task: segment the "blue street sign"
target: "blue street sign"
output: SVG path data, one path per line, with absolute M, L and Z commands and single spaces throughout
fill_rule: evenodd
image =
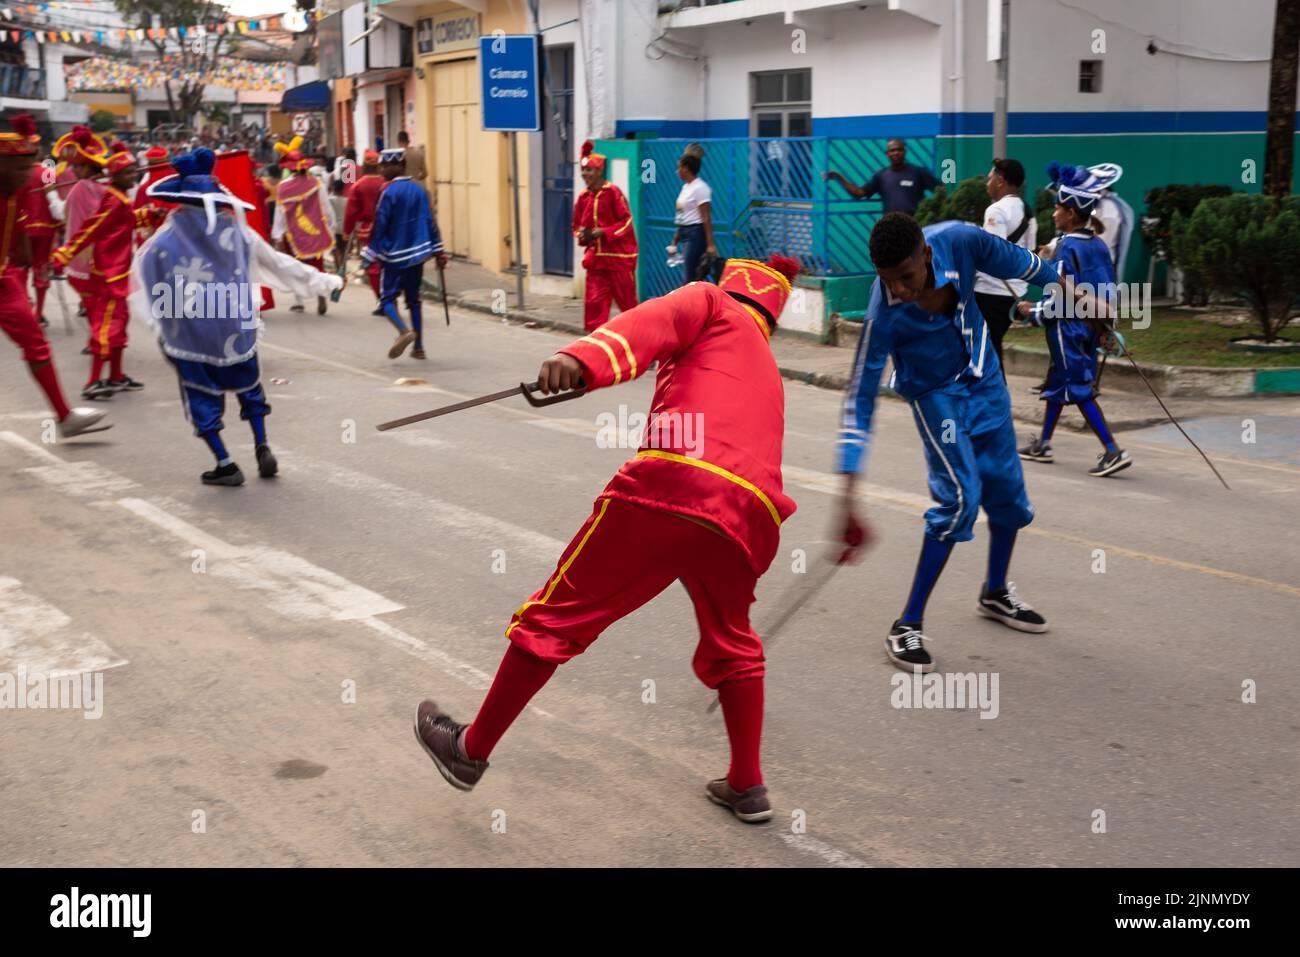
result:
M 480 36 L 479 51 L 483 129 L 487 131 L 536 131 L 541 129 L 540 79 L 538 37 L 534 35 L 516 36 Z

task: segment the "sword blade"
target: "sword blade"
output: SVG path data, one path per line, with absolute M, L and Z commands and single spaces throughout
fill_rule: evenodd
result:
M 1214 473 L 1225 489 L 1232 490 L 1212 461 L 1200 446 L 1196 443 L 1170 411 L 1151 384 L 1139 365 L 1125 348 L 1123 354 L 1128 360 L 1171 422 L 1201 456 Z
M 793 601 L 786 606 L 772 623 L 760 631 L 765 652 L 771 649 L 777 638 L 789 621 L 830 581 L 841 566 L 833 561 L 819 561 L 819 566 L 804 584 L 796 586 L 799 590 Z M 720 697 L 715 697 L 706 712 L 712 714 L 720 705 Z
M 421 421 L 464 410 L 512 396 L 520 394 L 522 390 L 519 385 L 499 392 L 470 399 L 446 406 L 383 423 L 377 426 L 377 431 L 386 431 Z

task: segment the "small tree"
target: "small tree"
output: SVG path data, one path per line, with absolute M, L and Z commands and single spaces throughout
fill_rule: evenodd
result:
M 1210 291 L 1246 299 L 1266 341 L 1277 341 L 1300 297 L 1300 197 L 1291 196 L 1281 199 L 1260 195 L 1235 194 L 1227 197 L 1204 199 L 1189 219 L 1184 221 L 1181 213 L 1174 214 L 1171 244 L 1174 259 L 1194 281 Z
M 950 220 L 958 220 L 979 224 L 983 223 L 983 214 L 990 201 L 987 193 L 985 176 L 978 176 L 962 180 L 951 192 L 942 184 L 936 188 L 934 194 L 926 199 L 918 206 L 915 217 L 922 226 Z
M 117 115 L 108 110 L 100 109 L 95 111 L 90 115 L 89 122 L 90 128 L 96 133 L 104 133 L 113 129 L 117 124 Z

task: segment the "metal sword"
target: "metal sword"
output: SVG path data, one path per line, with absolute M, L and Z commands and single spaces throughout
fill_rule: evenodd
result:
M 386 431 L 429 419 L 461 411 L 521 394 L 533 407 L 542 407 L 581 397 L 586 394 L 586 385 L 579 380 L 579 388 L 539 399 L 533 396 L 541 388 L 537 382 L 521 383 L 517 386 L 494 393 L 469 399 L 446 406 L 383 423 L 377 426 L 377 431 Z

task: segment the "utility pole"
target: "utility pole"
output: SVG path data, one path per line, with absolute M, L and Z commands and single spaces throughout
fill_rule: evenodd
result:
M 1009 24 L 1010 0 L 989 0 L 989 20 L 988 27 L 989 59 L 997 62 L 993 124 L 993 156 L 999 158 L 1007 157 L 1008 113 Z

